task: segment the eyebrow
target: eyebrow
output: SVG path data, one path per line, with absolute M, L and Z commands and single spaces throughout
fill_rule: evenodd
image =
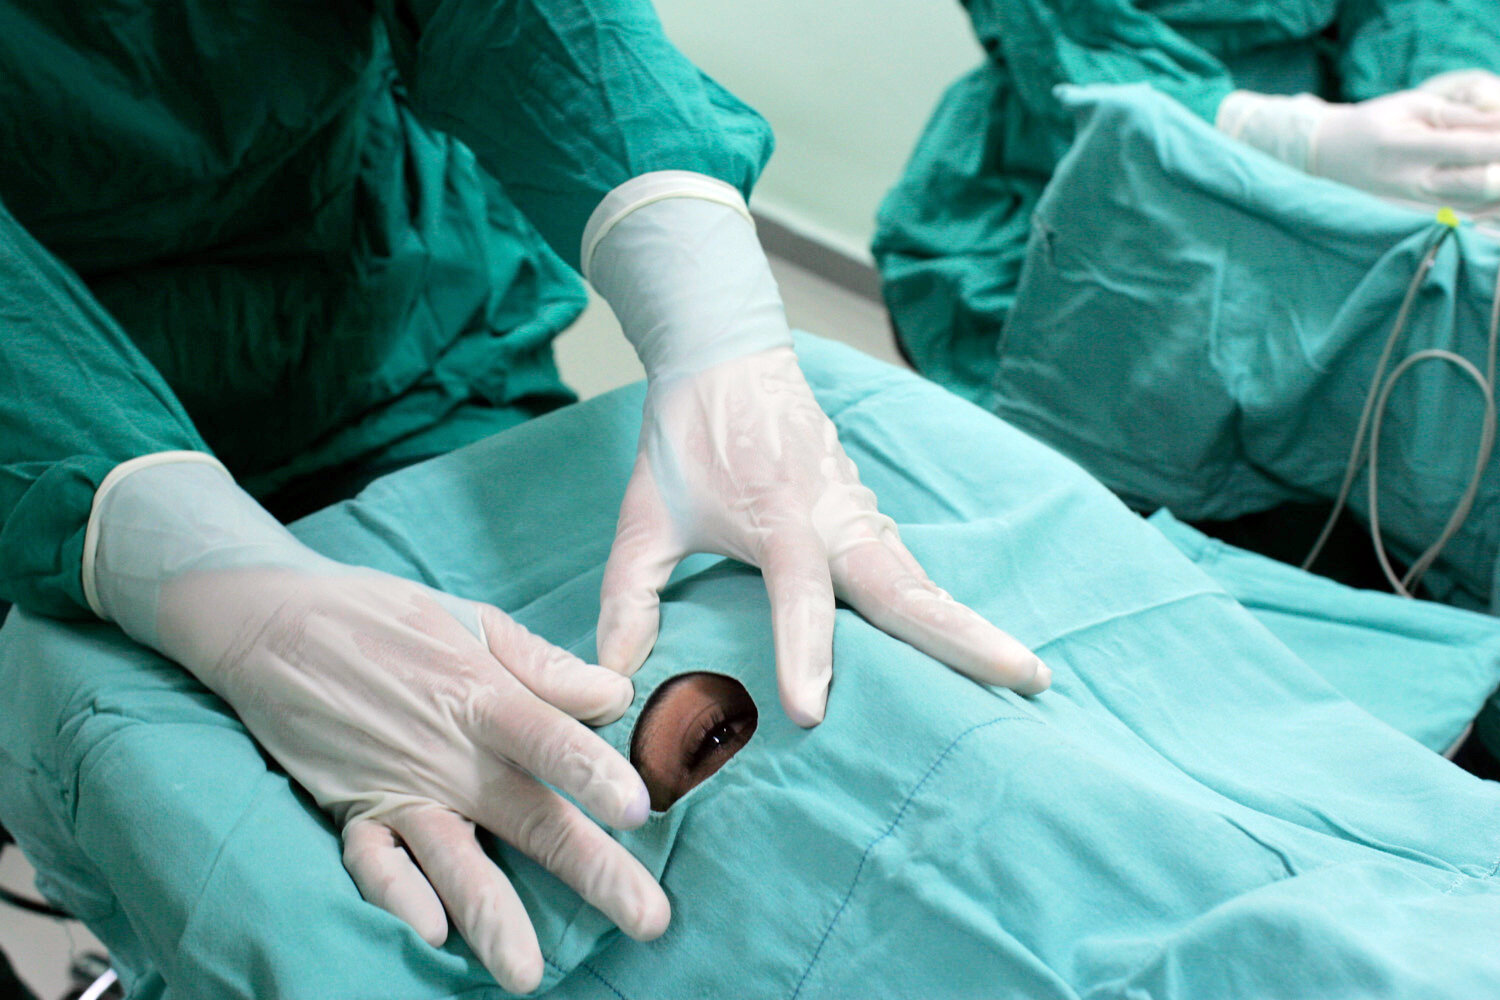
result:
M 634 763 L 638 748 L 647 745 L 661 724 L 659 713 L 654 711 L 658 701 L 665 698 L 669 692 L 691 677 L 694 673 L 684 673 L 676 676 L 665 682 L 652 693 L 643 709 L 630 742 L 630 756 Z

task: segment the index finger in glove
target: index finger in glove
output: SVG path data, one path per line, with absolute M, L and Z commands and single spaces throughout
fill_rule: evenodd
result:
M 1025 695 L 1036 694 L 1048 688 L 1052 674 L 1042 661 L 1021 643 L 933 584 L 891 527 L 878 536 L 854 542 L 833 560 L 834 577 L 840 596 L 877 627 L 964 674 L 982 682 L 1007 687 Z
M 629 677 L 639 669 L 654 646 L 659 626 L 659 595 L 683 553 L 674 540 L 672 523 L 646 457 L 639 454 L 620 511 L 616 532 L 601 584 L 601 605 L 597 636 L 599 664 Z
M 771 606 L 774 644 L 779 691 L 784 710 L 797 725 L 809 728 L 823 721 L 832 673 L 832 648 L 835 612 L 835 598 L 824 544 L 813 528 L 787 523 L 774 530 L 760 546 L 759 559 Z
M 510 762 L 568 794 L 601 821 L 617 828 L 630 829 L 644 822 L 649 811 L 649 794 L 643 781 L 630 763 L 601 737 L 561 711 L 515 685 L 512 689 L 497 692 L 479 707 L 476 735 L 480 742 Z
M 536 635 L 499 610 L 482 604 L 479 613 L 487 645 L 493 655 L 535 695 L 589 725 L 599 725 L 618 719 L 632 701 L 634 692 L 631 681 L 618 673 L 583 661 L 578 657 Z

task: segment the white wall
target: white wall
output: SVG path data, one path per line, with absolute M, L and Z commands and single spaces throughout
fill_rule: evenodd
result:
M 654 0 L 670 39 L 705 71 L 764 115 L 776 132 L 777 150 L 755 193 L 754 209 L 808 236 L 867 261 L 877 204 L 899 175 L 943 88 L 980 61 L 981 52 L 958 0 Z

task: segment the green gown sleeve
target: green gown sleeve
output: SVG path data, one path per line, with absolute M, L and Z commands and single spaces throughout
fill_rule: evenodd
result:
M 32 238 L 0 203 L 0 600 L 59 617 L 89 617 L 80 575 L 85 530 L 95 489 L 116 464 L 140 455 L 169 450 L 208 450 L 161 376 L 85 288 L 76 275 Z
M 1137 8 L 1130 0 L 963 0 L 984 50 L 1010 67 L 1020 99 L 1034 115 L 1053 122 L 1068 118 L 1051 91 L 1060 84 L 1130 83 L 1143 82 L 1172 97 L 1206 120 L 1212 121 L 1220 102 L 1234 87 L 1228 70 L 1217 57 L 1187 38 L 1160 17 Z
M 1447 71 L 1476 68 L 1500 73 L 1500 4 L 1495 0 L 1346 0 L 1340 9 L 1337 25 L 1340 40 L 1338 63 L 1344 101 L 1359 101 L 1419 85 L 1433 76 Z
M 419 118 L 467 144 L 561 257 L 577 268 L 582 230 L 590 214 L 608 191 L 639 174 L 668 168 L 701 172 L 735 185 L 746 197 L 772 149 L 771 131 L 762 118 L 706 76 L 669 43 L 648 0 L 377 0 L 409 101 Z

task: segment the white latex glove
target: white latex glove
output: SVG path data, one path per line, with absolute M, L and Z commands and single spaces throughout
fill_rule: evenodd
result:
M 1485 112 L 1500 112 L 1500 75 L 1481 69 L 1467 69 L 1440 74 L 1422 83 L 1418 89 Z
M 801 726 L 815 725 L 823 719 L 831 677 L 835 597 L 843 599 L 880 628 L 972 677 L 1030 694 L 1047 688 L 1050 670 L 1024 646 L 934 585 L 902 543 L 893 522 L 880 513 L 799 369 L 775 282 L 738 193 L 706 178 L 644 175 L 644 190 L 682 184 L 689 195 L 657 198 L 627 212 L 607 200 L 594 220 L 614 218 L 603 234 L 591 223 L 583 255 L 589 278 L 610 303 L 641 356 L 650 380 L 638 453 L 602 586 L 598 647 L 600 664 L 630 675 L 646 660 L 658 630 L 658 595 L 678 561 L 693 552 L 718 553 L 761 568 L 770 597 L 780 697 L 789 716 Z
M 328 560 L 306 548 L 239 489 L 217 463 L 175 452 L 121 465 L 97 492 L 86 545 L 84 588 L 97 613 L 182 665 L 231 705 L 262 746 L 331 814 L 343 833 L 345 864 L 365 898 L 404 920 L 435 946 L 447 937 L 445 909 L 481 961 L 507 990 L 527 993 L 540 983 L 544 967 L 534 930 L 516 892 L 475 839 L 476 823 L 538 860 L 638 940 L 662 933 L 671 912 L 664 893 L 643 866 L 577 808 L 537 781 L 545 781 L 571 795 L 599 820 L 620 827 L 636 826 L 648 815 L 648 791 L 629 763 L 576 718 L 597 723 L 618 717 L 634 696 L 630 681 L 543 641 L 493 607 L 451 597 L 410 581 Z
M 1408 90 L 1353 104 L 1334 104 L 1306 94 L 1286 98 L 1236 90 L 1223 101 L 1217 113 L 1216 128 L 1302 170 L 1390 198 L 1436 206 L 1446 205 L 1480 216 L 1500 210 L 1500 113 L 1424 90 Z

